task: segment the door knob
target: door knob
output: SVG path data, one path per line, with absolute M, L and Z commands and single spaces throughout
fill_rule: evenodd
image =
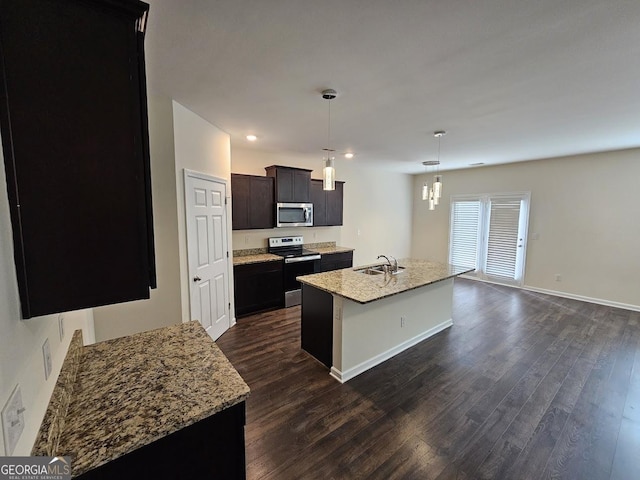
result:
M 201 281 L 201 278 L 197 276 L 193 278 L 194 283 L 195 282 L 197 282 Z

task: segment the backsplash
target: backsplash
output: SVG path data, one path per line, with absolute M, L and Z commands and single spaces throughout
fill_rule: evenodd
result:
M 312 244 L 332 242 L 335 244 L 340 244 L 342 227 L 310 227 L 288 228 L 261 229 L 253 230 L 237 230 L 232 232 L 232 250 L 265 249 L 261 253 L 266 252 L 269 237 L 296 236 L 303 236 L 305 245 Z
M 267 247 L 261 248 L 253 248 L 245 249 L 233 250 L 233 257 L 235 258 L 245 256 L 254 255 L 258 255 L 267 253 Z M 310 243 L 305 243 L 304 247 L 309 249 L 326 248 L 336 247 L 336 241 L 328 241 L 330 242 Z

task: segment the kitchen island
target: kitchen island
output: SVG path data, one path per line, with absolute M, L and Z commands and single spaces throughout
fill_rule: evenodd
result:
M 369 266 L 302 276 L 298 278 L 302 285 L 302 306 L 301 339 L 302 348 L 328 367 L 332 376 L 342 383 L 452 325 L 452 301 L 454 277 L 467 273 L 473 269 L 424 260 L 412 259 L 403 259 L 398 262 L 402 268 L 396 273 L 383 273 Z

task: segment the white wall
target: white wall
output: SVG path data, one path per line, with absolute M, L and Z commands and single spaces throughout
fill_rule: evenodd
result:
M 230 174 L 231 170 L 230 151 L 230 136 L 175 101 L 173 105 L 175 156 L 175 174 L 178 208 L 177 212 L 179 239 L 179 256 L 181 276 L 181 289 L 182 321 L 190 321 L 189 304 L 189 289 L 190 281 L 188 269 L 185 213 L 184 180 L 184 169 L 192 170 L 223 179 L 227 182 L 227 197 L 230 198 Z M 229 271 L 229 292 L 232 305 L 231 317 L 234 317 L 233 286 L 233 272 L 230 266 Z M 229 207 L 227 220 L 228 244 L 231 249 L 231 210 Z
M 338 180 L 345 181 L 344 194 L 344 225 L 340 227 L 316 227 L 235 231 L 233 235 L 233 250 L 267 247 L 266 239 L 271 236 L 296 235 L 303 235 L 306 243 L 333 241 L 342 246 L 354 248 L 354 265 L 370 263 L 380 254 L 389 254 L 399 258 L 410 256 L 412 208 L 412 179 L 410 175 L 395 173 L 373 168 L 362 168 L 347 160 L 336 160 L 336 176 Z M 320 157 L 290 153 L 274 153 L 232 146 L 231 166 L 234 173 L 265 175 L 264 168 L 271 165 L 281 165 L 302 168 L 313 169 L 312 178 L 321 179 L 323 163 Z
M 149 96 L 148 101 L 153 213 L 154 219 L 154 235 L 157 281 L 157 288 L 150 291 L 150 299 L 136 301 L 94 308 L 96 339 L 100 341 L 132 334 L 178 323 L 182 321 L 180 289 L 180 266 L 178 254 L 178 217 L 176 201 L 176 188 L 174 158 L 173 108 L 171 99 Z
M 58 315 L 51 315 L 21 320 L 20 305 L 13 254 L 12 229 L 10 219 L 4 167 L 0 165 L 0 410 L 4 407 L 16 384 L 20 385 L 24 408 L 25 428 L 13 453 L 20 456 L 29 455 L 46 409 L 74 330 L 82 328 L 85 343 L 91 343 L 94 337 L 91 310 L 64 313 L 65 337 L 60 341 L 58 330 Z M 52 373 L 45 382 L 42 345 L 48 337 L 52 356 Z M 2 435 L 0 435 L 0 455 L 6 454 Z M 2 155 L 0 151 L 0 161 L 3 165 Z
M 640 149 L 609 152 L 447 172 L 443 174 L 444 194 L 441 204 L 432 212 L 419 197 L 425 175 L 415 176 L 413 193 L 414 205 L 412 247 L 413 257 L 447 261 L 448 247 L 450 195 L 461 194 L 531 191 L 531 201 L 529 227 L 529 238 L 526 255 L 525 286 L 589 298 L 623 306 L 640 306 L 640 202 L 637 197 L 640 184 Z M 555 274 L 561 274 L 561 282 L 555 282 Z M 531 239 L 534 232 L 540 236 L 538 240 Z

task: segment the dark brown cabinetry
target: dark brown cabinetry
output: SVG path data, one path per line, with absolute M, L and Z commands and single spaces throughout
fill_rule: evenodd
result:
M 15 260 L 23 318 L 150 297 L 149 288 L 155 288 L 155 274 L 143 39 L 148 4 L 133 0 L 3 0 L 0 4 L 0 104 L 0 122 L 14 243 Z
M 339 226 L 343 225 L 343 200 L 344 182 L 335 181 L 335 190 L 331 191 L 327 191 L 323 190 L 323 184 L 322 180 L 317 180 L 313 179 L 310 184 L 311 192 L 311 201 L 313 204 L 314 222 L 314 226 Z
M 284 307 L 283 264 L 283 260 L 255 263 L 234 266 L 234 277 L 235 307 L 236 317 L 239 317 L 265 310 Z
M 333 323 L 333 296 L 329 293 L 302 283 L 301 329 L 301 345 L 302 349 L 308 352 L 327 367 L 332 368 Z
M 81 480 L 111 480 L 116 478 L 157 479 L 202 479 L 206 478 L 235 479 L 246 479 L 244 434 L 245 418 L 245 401 L 231 407 L 133 451 L 110 462 L 104 464 L 77 477 Z
M 315 268 L 315 273 L 325 272 L 335 270 L 353 267 L 353 251 L 343 252 L 331 254 L 322 254 L 321 259 L 316 261 L 314 266 Z
M 266 229 L 274 227 L 274 179 L 271 177 L 265 177 L 249 175 L 232 174 L 231 179 L 232 201 L 232 226 L 233 230 L 253 229 Z
M 308 203 L 311 201 L 310 186 L 310 180 L 311 170 L 273 165 L 265 168 L 267 176 L 275 178 L 275 194 L 276 202 L 281 203 Z

